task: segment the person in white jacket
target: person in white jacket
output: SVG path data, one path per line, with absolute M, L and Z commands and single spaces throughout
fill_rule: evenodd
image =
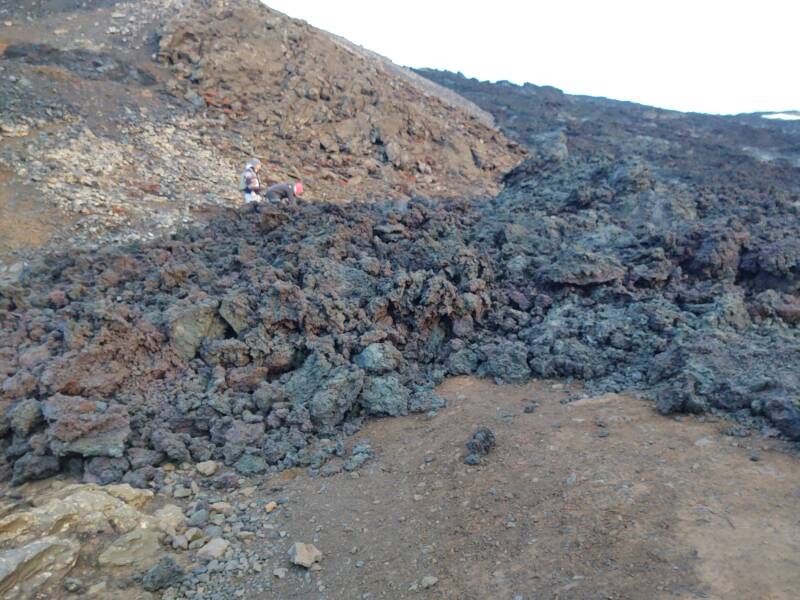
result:
M 240 177 L 239 187 L 244 196 L 245 203 L 260 202 L 261 184 L 258 175 L 262 165 L 260 159 L 254 158 L 249 161 Z

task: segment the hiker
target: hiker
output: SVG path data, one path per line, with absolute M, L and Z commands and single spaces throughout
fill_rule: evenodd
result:
M 260 159 L 254 158 L 249 161 L 240 177 L 240 190 L 244 195 L 245 203 L 251 203 L 260 201 L 261 184 L 258 175 L 262 165 Z
M 300 181 L 293 184 L 286 183 L 273 185 L 266 190 L 266 198 L 273 202 L 279 199 L 290 201 L 294 201 L 296 196 L 300 196 L 303 192 L 303 185 Z

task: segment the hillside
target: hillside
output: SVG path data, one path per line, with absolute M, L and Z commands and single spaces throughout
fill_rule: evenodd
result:
M 381 200 L 386 198 L 484 196 L 497 192 L 501 175 L 522 158 L 521 149 L 486 124 L 486 114 L 461 98 L 455 105 L 439 88 L 404 70 L 377 56 L 351 48 L 333 36 L 271 10 L 256 0 L 228 2 L 175 1 L 18 3 L 0 2 L 0 63 L 4 84 L 0 93 L 0 232 L 0 252 L 10 260 L 15 250 L 77 243 L 83 245 L 154 237 L 222 208 L 239 205 L 238 173 L 251 155 L 263 157 L 267 182 L 303 179 L 311 199 L 341 201 Z

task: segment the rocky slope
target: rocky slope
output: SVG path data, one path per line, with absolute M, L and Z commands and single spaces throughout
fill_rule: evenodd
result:
M 304 180 L 309 198 L 348 201 L 414 196 L 483 196 L 497 192 L 501 175 L 521 159 L 521 149 L 487 124 L 486 113 L 440 88 L 377 57 L 351 48 L 333 36 L 271 10 L 255 0 L 142 2 L 0 2 L 0 217 L 0 253 L 9 260 L 19 248 L 74 244 L 89 245 L 153 237 L 212 212 L 239 204 L 238 173 L 250 155 L 264 157 L 266 181 Z
M 159 60 L 171 68 L 175 76 L 167 88 L 197 105 L 244 118 L 248 139 L 255 151 L 277 165 L 294 164 L 297 173 L 313 179 L 326 179 L 340 186 L 331 192 L 333 198 L 361 198 L 368 194 L 385 195 L 387 187 L 409 194 L 444 196 L 476 196 L 498 189 L 490 183 L 515 163 L 516 156 L 502 137 L 485 124 L 481 110 L 465 111 L 463 99 L 457 105 L 449 104 L 427 86 L 416 85 L 412 74 L 402 76 L 384 60 L 352 48 L 338 39 L 305 24 L 268 9 L 255 0 L 226 1 L 206 0 L 193 2 L 165 27 L 159 43 Z

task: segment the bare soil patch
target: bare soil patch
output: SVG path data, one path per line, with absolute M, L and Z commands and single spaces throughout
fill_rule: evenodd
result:
M 279 529 L 288 531 L 287 540 L 313 541 L 323 552 L 322 570 L 309 576 L 297 569 L 272 585 L 277 598 L 530 598 L 691 598 L 794 599 L 800 580 L 799 524 L 793 506 L 800 495 L 800 465 L 783 442 L 751 438 L 744 440 L 723 435 L 727 422 L 690 418 L 678 422 L 655 414 L 652 405 L 627 396 L 610 395 L 561 403 L 581 391 L 541 381 L 522 386 L 499 386 L 467 377 L 448 380 L 439 390 L 452 404 L 433 419 L 420 417 L 372 421 L 358 437 L 370 439 L 379 458 L 358 474 L 312 479 L 300 474 L 268 493 L 288 499 Z M 492 428 L 498 445 L 478 468 L 463 465 L 464 443 L 479 424 Z M 254 590 L 274 579 L 271 569 L 247 584 Z M 428 574 L 439 581 L 425 592 L 413 589 Z M 539 407 L 529 415 L 522 411 L 533 400 Z

